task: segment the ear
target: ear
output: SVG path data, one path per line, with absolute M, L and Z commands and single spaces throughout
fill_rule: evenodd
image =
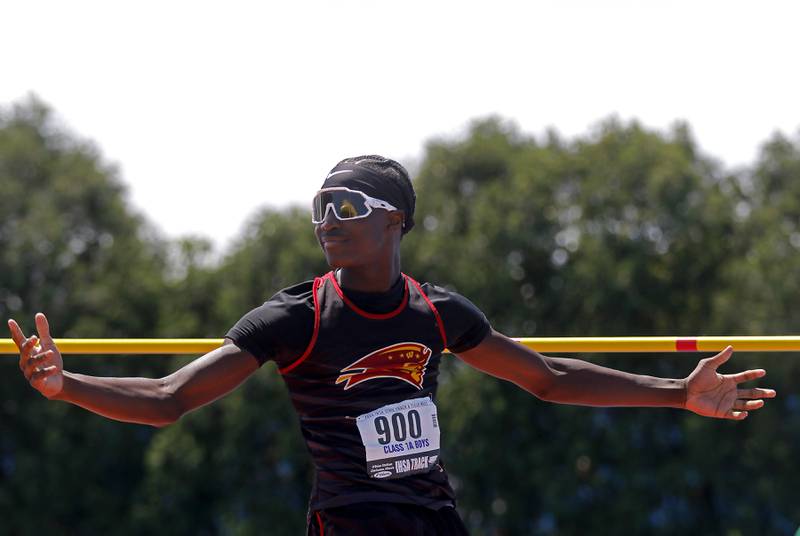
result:
M 392 211 L 388 213 L 388 227 L 393 230 L 396 228 L 398 230 L 402 233 L 402 230 L 405 218 L 404 211 Z

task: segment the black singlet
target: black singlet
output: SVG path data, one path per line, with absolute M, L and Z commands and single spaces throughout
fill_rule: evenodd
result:
M 477 308 L 461 296 L 431 285 L 423 286 L 404 274 L 393 290 L 397 300 L 392 309 L 378 313 L 366 311 L 347 297 L 331 272 L 311 282 L 280 292 L 262 306 L 245 315 L 228 333 L 228 338 L 263 362 L 271 358 L 277 362 L 300 420 L 302 432 L 316 468 L 316 475 L 309 509 L 318 510 L 362 502 L 391 502 L 416 504 L 435 509 L 455 504 L 454 494 L 440 460 L 418 473 L 383 480 L 370 475 L 365 457 L 365 447 L 355 419 L 379 409 L 405 401 L 435 400 L 439 364 L 442 351 L 448 346 L 464 351 L 478 344 L 489 331 L 489 323 Z M 296 330 L 307 334 L 305 347 L 299 352 L 296 341 Z M 281 334 L 291 342 L 280 346 Z M 291 323 L 300 329 L 287 332 Z M 454 331 L 448 329 L 448 323 L 458 327 Z M 296 350 L 289 359 L 290 349 Z

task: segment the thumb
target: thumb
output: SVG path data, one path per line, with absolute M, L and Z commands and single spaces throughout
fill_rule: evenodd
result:
M 48 344 L 52 344 L 53 340 L 50 334 L 50 329 L 48 321 L 46 317 L 43 313 L 37 313 L 35 316 L 35 321 L 40 340 L 44 343 Z
M 708 361 L 715 369 L 717 368 L 729 360 L 733 352 L 733 348 L 729 345 L 723 350 L 715 356 L 711 357 Z

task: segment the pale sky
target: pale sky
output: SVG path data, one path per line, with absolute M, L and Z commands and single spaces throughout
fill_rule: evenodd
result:
M 530 2 L 409 1 L 401 2 L 355 1 L 258 2 L 150 1 L 137 2 L 5 0 L 0 7 L 0 105 L 6 106 L 33 92 L 55 109 L 63 123 L 73 132 L 98 144 L 106 161 L 118 165 L 132 205 L 170 237 L 190 234 L 210 237 L 221 251 L 260 206 L 307 205 L 327 172 L 341 157 L 376 152 L 408 164 L 421 158 L 427 139 L 458 136 L 472 119 L 498 114 L 517 123 L 523 132 L 536 135 L 551 127 L 568 137 L 584 134 L 612 113 L 624 119 L 637 118 L 648 127 L 663 130 L 676 120 L 688 120 L 703 151 L 731 168 L 753 162 L 759 145 L 777 130 L 794 136 L 800 126 L 799 2 L 565 0 Z

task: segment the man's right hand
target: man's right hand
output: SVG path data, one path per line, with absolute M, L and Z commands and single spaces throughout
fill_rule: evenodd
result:
M 20 352 L 19 366 L 28 382 L 43 395 L 49 399 L 57 395 L 63 390 L 63 362 L 62 357 L 50 334 L 49 325 L 45 315 L 41 313 L 36 313 L 35 320 L 38 333 L 26 338 L 18 324 L 12 318 L 7 322 L 13 339 Z

